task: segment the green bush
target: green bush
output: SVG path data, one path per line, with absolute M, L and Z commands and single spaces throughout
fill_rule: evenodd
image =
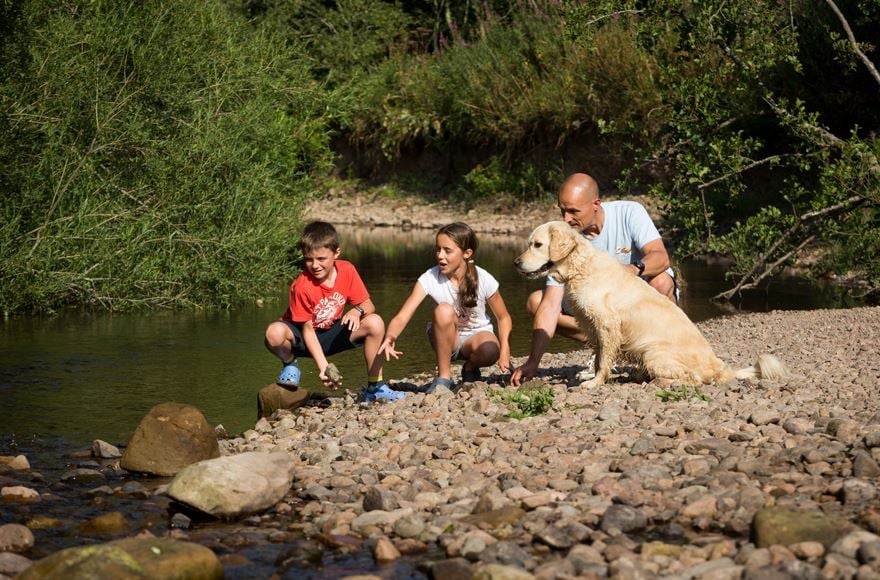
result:
M 379 147 L 392 159 L 413 143 L 441 144 L 458 141 L 492 147 L 510 153 L 538 138 L 560 143 L 566 135 L 597 126 L 599 120 L 614 119 L 603 126 L 613 131 L 647 119 L 659 100 L 652 78 L 653 66 L 644 53 L 632 51 L 623 40 L 632 33 L 625 27 L 608 27 L 589 45 L 569 42 L 563 37 L 564 19 L 555 3 L 520 4 L 504 19 L 485 21 L 480 41 L 459 41 L 432 55 L 399 55 L 388 59 L 367 78 L 349 89 L 358 93 L 348 129 L 351 139 L 363 145 Z
M 710 402 L 712 397 L 702 392 L 699 386 L 694 386 L 690 387 L 686 385 L 682 385 L 678 388 L 658 390 L 655 394 L 662 402 L 677 402 L 691 400 L 698 400 L 706 402 Z
M 19 3 L 3 16 L 14 18 L 13 34 L 0 44 L 0 179 L 3 219 L 0 231 L 0 307 L 6 312 L 50 310 L 70 305 L 92 305 L 114 310 L 142 306 L 226 306 L 263 295 L 282 280 L 288 249 L 298 228 L 298 211 L 309 191 L 308 173 L 327 165 L 329 137 L 323 113 L 323 96 L 296 50 L 263 28 L 251 27 L 216 2 L 41 2 L 36 0 Z
M 464 177 L 464 192 L 466 199 L 500 199 L 531 200 L 543 198 L 555 194 L 564 177 L 560 168 L 541 170 L 534 165 L 525 162 L 514 168 L 509 167 L 497 156 L 493 156 L 484 164 L 479 164 Z

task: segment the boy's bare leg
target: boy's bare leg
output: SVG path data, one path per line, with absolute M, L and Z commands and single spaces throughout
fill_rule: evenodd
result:
M 453 306 L 446 304 L 439 304 L 434 308 L 432 320 L 432 332 L 431 341 L 437 356 L 438 370 L 438 377 L 451 379 L 451 358 L 457 337 L 457 316 Z
M 569 338 L 582 342 L 587 342 L 588 338 L 587 334 L 580 328 L 574 316 L 560 312 L 557 323 L 556 333 Z M 540 303 L 543 293 L 539 290 L 530 294 L 527 300 L 527 310 L 533 319 Z
M 294 337 L 292 332 L 288 326 L 282 322 L 273 322 L 267 328 L 264 343 L 267 349 L 278 357 L 284 363 L 293 360 L 292 348 Z
M 375 313 L 371 313 L 361 319 L 359 328 L 351 334 L 351 340 L 357 340 L 364 337 L 363 354 L 368 373 L 368 377 L 377 377 L 381 376 L 383 365 L 382 357 L 377 356 L 378 351 L 384 337 L 385 331 L 385 324 L 381 317 Z

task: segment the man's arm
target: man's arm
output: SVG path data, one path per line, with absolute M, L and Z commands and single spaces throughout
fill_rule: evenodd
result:
M 541 358 L 546 351 L 555 333 L 564 295 L 564 286 L 546 286 L 534 317 L 531 350 L 527 361 L 521 366 L 514 370 L 511 376 L 511 385 L 516 386 L 533 378 L 540 364 Z
M 650 279 L 665 271 L 670 265 L 669 257 L 662 238 L 658 238 L 646 244 L 640 249 L 643 254 L 642 262 L 646 266 L 641 276 Z M 631 264 L 627 267 L 638 276 L 639 274 L 637 266 Z

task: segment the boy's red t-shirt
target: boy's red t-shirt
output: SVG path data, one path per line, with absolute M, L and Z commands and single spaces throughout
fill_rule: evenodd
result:
M 281 319 L 295 323 L 302 323 L 311 320 L 315 329 L 327 329 L 343 315 L 343 310 L 346 303 L 359 304 L 369 299 L 369 295 L 364 284 L 352 263 L 344 260 L 335 260 L 336 279 L 332 288 L 328 288 L 317 281 L 312 275 L 305 271 L 298 276 L 291 285 L 289 296 L 289 307 Z

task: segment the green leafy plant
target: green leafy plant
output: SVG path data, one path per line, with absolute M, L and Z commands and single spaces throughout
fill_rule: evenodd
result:
M 664 402 L 676 402 L 694 399 L 706 402 L 711 401 L 711 397 L 701 391 L 700 387 L 696 386 L 690 387 L 686 385 L 682 385 L 677 389 L 665 390 L 667 389 L 660 390 L 655 393 L 658 398 Z
M 462 193 L 467 199 L 506 199 L 531 200 L 545 197 L 555 192 L 564 176 L 560 168 L 541 170 L 529 162 L 510 167 L 498 156 L 492 156 L 486 163 L 480 164 L 463 177 L 465 184 Z
M 516 407 L 507 416 L 513 419 L 520 419 L 544 414 L 551 408 L 555 400 L 555 392 L 550 386 L 542 387 L 536 386 L 532 387 L 523 387 L 516 389 L 495 390 L 492 395 L 493 400 Z

